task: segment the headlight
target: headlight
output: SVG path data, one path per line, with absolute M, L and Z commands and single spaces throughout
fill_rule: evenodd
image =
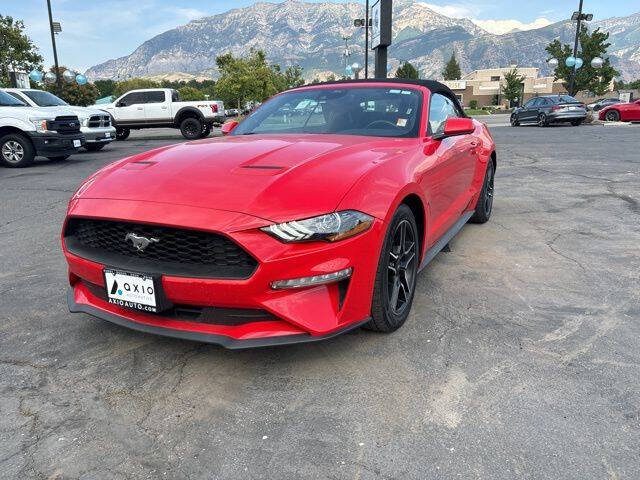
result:
M 81 126 L 84 127 L 88 127 L 89 119 L 89 117 L 81 119 Z
M 284 242 L 335 241 L 342 240 L 351 237 L 367 230 L 373 222 L 373 217 L 355 210 L 346 210 L 307 219 L 276 224 L 261 228 L 261 230 Z
M 47 121 L 50 119 L 36 118 L 30 118 L 31 123 L 33 124 L 37 132 L 48 132 Z

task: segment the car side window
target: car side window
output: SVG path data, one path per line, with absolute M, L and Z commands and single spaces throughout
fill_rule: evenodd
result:
M 533 98 L 526 102 L 523 106 L 525 108 L 529 108 L 533 107 L 534 104 L 536 100 L 536 98 Z
M 165 92 L 161 91 L 153 91 L 149 92 L 145 92 L 145 103 L 163 103 L 165 100 Z
M 9 92 L 4 92 L 10 95 L 18 100 L 19 100 L 24 103 L 24 101 L 20 96 L 20 95 L 15 92 L 7 91 Z
M 180 97 L 178 92 L 176 90 L 172 90 L 171 93 L 172 98 L 172 102 L 178 102 L 180 101 Z
M 460 117 L 461 115 L 453 101 L 443 95 L 435 93 L 431 96 L 429 108 L 429 127 L 431 135 L 439 134 L 444 132 L 445 125 L 447 118 L 453 118 Z
M 144 95 L 143 92 L 133 92 L 126 95 L 119 102 L 120 106 L 128 106 L 145 103 Z

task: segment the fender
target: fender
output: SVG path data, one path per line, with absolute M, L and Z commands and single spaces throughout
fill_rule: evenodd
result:
M 202 112 L 196 108 L 192 106 L 187 106 L 183 107 L 178 111 L 174 117 L 174 123 L 179 124 L 182 116 L 187 113 L 192 114 L 190 113 L 195 113 L 199 119 L 200 121 L 204 122 L 205 118 Z
M 11 127 L 16 128 L 24 132 L 35 132 L 34 126 L 29 122 L 24 121 L 14 117 L 5 117 L 0 120 L 0 128 L 5 127 Z

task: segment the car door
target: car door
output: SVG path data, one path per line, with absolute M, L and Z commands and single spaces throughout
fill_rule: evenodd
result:
M 127 94 L 117 101 L 113 110 L 113 114 L 116 120 L 120 124 L 135 123 L 139 124 L 144 123 L 146 119 L 144 110 L 145 96 L 144 92 L 132 92 Z
M 166 98 L 167 94 L 165 91 L 147 91 L 145 94 L 145 102 L 144 106 L 145 112 L 146 122 L 150 124 L 163 124 L 170 123 L 171 119 L 171 114 L 168 107 L 169 103 L 168 99 Z
M 631 121 L 640 121 L 640 100 L 636 100 L 636 101 L 630 104 L 627 110 L 625 113 L 626 120 Z
M 426 158 L 425 164 L 426 170 L 421 180 L 421 185 L 425 192 L 425 196 L 429 199 L 429 218 L 431 222 L 430 235 L 428 241 L 431 245 L 455 223 L 473 195 L 470 189 L 473 178 L 476 161 L 476 151 L 478 140 L 475 135 L 471 134 L 445 138 L 436 143 L 435 151 L 425 152 Z M 429 104 L 428 135 L 432 136 L 443 132 L 446 119 L 460 117 L 464 115 L 452 100 L 441 94 L 432 94 Z
M 524 104 L 523 109 L 519 112 L 518 117 L 519 122 L 525 122 L 529 121 L 537 116 L 537 112 L 534 112 L 535 105 L 538 99 L 534 98 L 528 101 Z

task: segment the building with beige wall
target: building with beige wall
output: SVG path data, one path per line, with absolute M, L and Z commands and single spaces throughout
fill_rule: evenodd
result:
M 477 101 L 478 108 L 494 105 L 499 105 L 509 109 L 508 101 L 502 97 L 502 88 L 504 84 L 504 76 L 516 66 L 478 70 L 465 74 L 460 80 L 448 81 L 443 81 L 456 95 L 465 107 L 469 107 L 473 100 Z M 554 81 L 554 77 L 539 77 L 539 68 L 531 67 L 518 68 L 518 74 L 525 77 L 522 86 L 523 95 L 520 103 L 536 96 L 563 93 L 567 93 L 561 81 Z

